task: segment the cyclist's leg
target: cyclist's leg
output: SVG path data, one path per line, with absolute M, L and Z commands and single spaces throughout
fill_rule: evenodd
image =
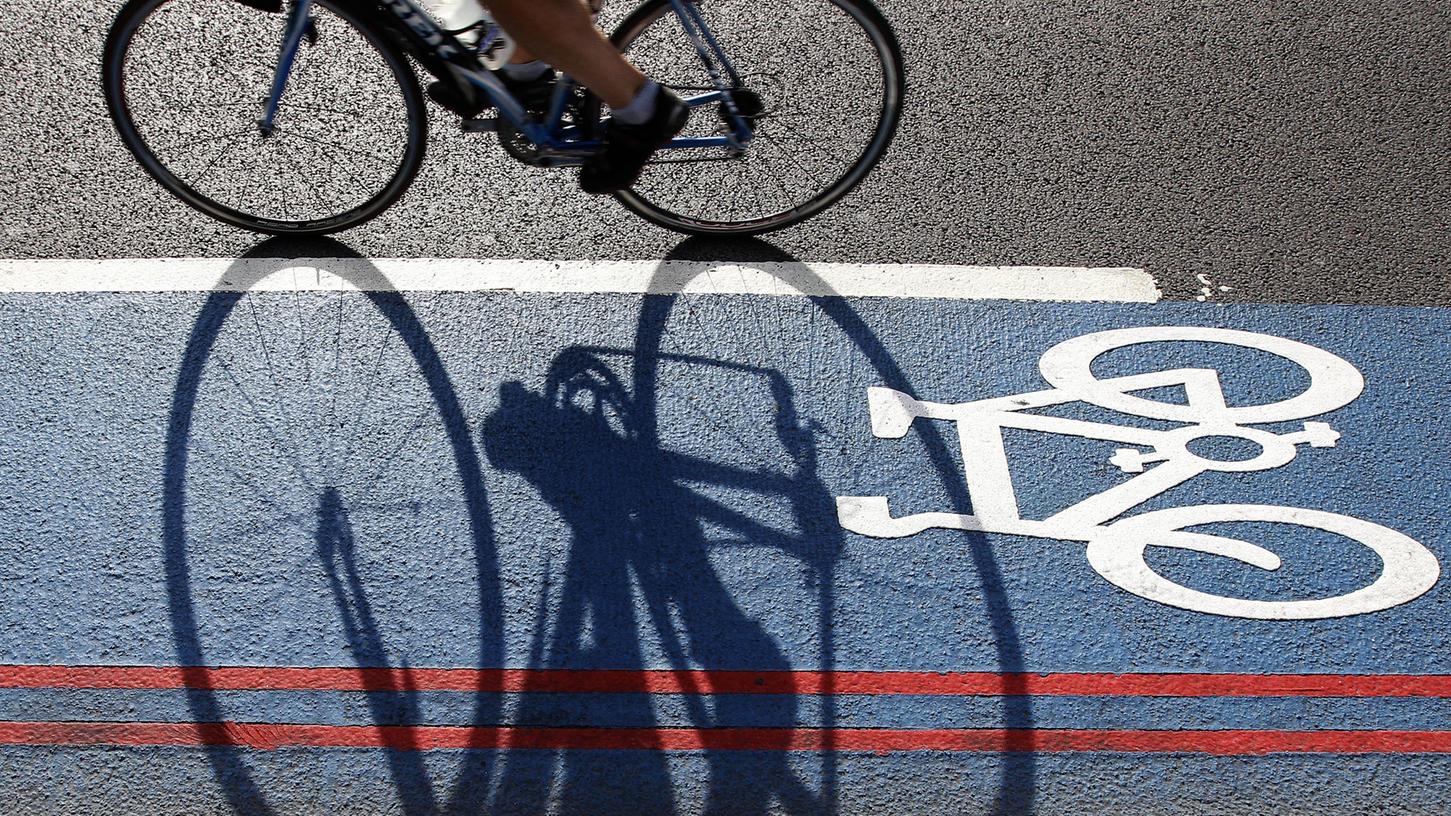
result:
M 536 56 L 524 46 L 516 44 L 514 51 L 509 60 L 510 65 L 546 64 L 545 61 Z M 591 16 L 592 23 L 598 25 L 598 18 L 603 6 L 603 0 L 583 0 L 582 4 L 586 6 Z
M 647 83 L 645 76 L 627 61 L 593 24 L 586 6 L 575 0 L 486 0 L 486 4 L 499 24 L 518 42 L 526 55 L 543 60 L 567 73 L 589 88 L 612 108 L 625 108 L 635 100 Z
M 628 62 L 595 26 L 587 7 L 578 0 L 485 0 L 495 19 L 523 48 L 581 82 L 612 108 L 613 115 L 607 131 L 603 149 L 585 162 L 580 175 L 581 188 L 590 193 L 616 192 L 632 185 L 655 150 L 683 129 L 689 109 L 678 96 L 659 87 Z
M 552 94 L 555 75 L 552 64 L 540 58 L 514 35 L 514 46 L 508 62 L 497 71 L 509 91 L 530 113 L 539 114 L 547 109 Z M 441 79 L 428 85 L 429 96 L 455 113 L 466 118 L 475 116 L 488 106 L 488 100 L 476 91 Z M 493 5 L 484 0 L 433 0 L 428 6 L 446 27 L 456 30 L 465 30 L 478 23 L 483 14 L 482 5 Z M 574 0 L 589 14 L 592 24 L 601 6 L 601 0 Z M 463 41 L 472 45 L 477 34 L 463 36 Z M 554 14 L 555 10 L 546 8 L 541 14 Z

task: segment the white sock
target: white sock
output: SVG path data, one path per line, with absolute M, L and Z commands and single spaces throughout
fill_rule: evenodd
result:
M 538 59 L 523 63 L 508 63 L 500 69 L 503 74 L 509 78 L 518 81 L 526 81 L 538 79 L 552 70 L 552 66 L 542 60 Z
M 642 124 L 650 119 L 655 113 L 659 87 L 657 83 L 652 80 L 648 80 L 627 106 L 611 110 L 613 117 L 627 124 L 634 125 Z

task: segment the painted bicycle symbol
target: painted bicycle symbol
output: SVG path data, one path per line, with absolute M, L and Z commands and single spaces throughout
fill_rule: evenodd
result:
M 916 419 L 951 420 L 958 430 L 973 514 L 930 512 L 892 518 L 887 497 L 837 497 L 839 523 L 852 532 L 883 538 L 911 536 L 930 528 L 958 529 L 1087 542 L 1087 561 L 1100 576 L 1132 594 L 1175 607 L 1207 613 L 1253 619 L 1320 619 L 1370 613 L 1405 603 L 1427 592 L 1439 579 L 1439 562 L 1425 546 L 1403 534 L 1378 524 L 1331 512 L 1261 504 L 1210 504 L 1153 510 L 1125 517 L 1132 508 L 1209 471 L 1241 473 L 1279 468 L 1295 458 L 1300 446 L 1333 447 L 1341 436 L 1325 422 L 1304 422 L 1300 430 L 1279 434 L 1246 426 L 1298 420 L 1332 411 L 1354 401 L 1364 389 L 1364 378 L 1354 366 L 1329 352 L 1295 341 L 1252 332 L 1207 327 L 1146 327 L 1104 331 L 1076 337 L 1050 348 L 1040 359 L 1039 370 L 1051 389 L 956 404 L 926 402 L 889 388 L 868 388 L 872 431 L 879 438 L 902 438 Z M 1334 533 L 1370 548 L 1383 564 L 1379 577 L 1366 586 L 1339 596 L 1299 600 L 1262 600 L 1219 596 L 1179 584 L 1155 572 L 1145 559 L 1149 547 L 1171 547 L 1233 559 L 1268 571 L 1280 568 L 1281 558 L 1258 544 L 1186 528 L 1222 522 L 1279 522 Z M 1019 429 L 1123 443 L 1109 461 L 1124 472 L 1138 475 L 1040 521 L 1020 517 L 1003 441 L 1003 429 Z M 1184 341 L 1222 344 L 1266 351 L 1300 366 L 1309 376 L 1309 387 L 1294 397 L 1261 405 L 1229 406 L 1216 369 L 1184 368 L 1098 380 L 1090 368 L 1095 359 L 1111 350 L 1148 343 Z M 1169 430 L 1139 428 L 1035 414 L 1032 410 L 1078 402 L 1141 418 L 1182 424 Z M 1202 454 L 1214 438 L 1233 440 L 1258 453 L 1246 459 L 1215 459 Z M 1157 402 L 1134 393 L 1162 387 L 1182 387 L 1183 403 Z

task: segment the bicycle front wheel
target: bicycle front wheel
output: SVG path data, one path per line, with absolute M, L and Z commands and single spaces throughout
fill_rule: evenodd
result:
M 900 51 L 893 32 L 879 11 L 868 0 L 784 0 L 767 4 L 754 0 L 714 0 L 695 5 L 731 65 L 715 67 L 733 88 L 734 99 L 752 122 L 754 137 L 738 157 L 719 149 L 679 149 L 662 151 L 633 188 L 616 195 L 626 207 L 656 224 L 690 234 L 753 235 L 797 224 L 837 202 L 863 180 L 887 150 L 900 117 L 905 82 Z M 711 74 L 682 28 L 669 0 L 649 0 L 626 19 L 613 34 L 614 43 L 647 75 L 689 97 L 714 86 Z M 725 135 L 729 116 L 718 103 L 696 108 L 683 136 Z
M 120 13 L 109 34 L 103 58 L 103 83 L 108 109 L 122 139 L 145 170 L 173 195 L 206 215 L 244 229 L 268 234 L 315 235 L 346 229 L 375 217 L 400 197 L 420 168 L 426 140 L 426 111 L 418 84 L 406 60 L 340 0 L 318 0 L 312 7 L 313 36 L 305 38 L 293 66 L 271 134 L 264 134 L 258 123 L 270 89 L 290 15 L 266 14 L 227 0 L 132 0 Z

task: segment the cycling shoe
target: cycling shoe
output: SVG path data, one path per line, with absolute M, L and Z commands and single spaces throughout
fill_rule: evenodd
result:
M 671 140 L 684 128 L 690 112 L 689 106 L 677 94 L 660 86 L 654 114 L 646 121 L 637 125 L 626 124 L 616 119 L 609 120 L 602 150 L 587 160 L 581 168 L 579 179 L 580 186 L 586 193 L 597 194 L 618 192 L 632 186 L 641 174 L 645 165 L 658 148 Z

